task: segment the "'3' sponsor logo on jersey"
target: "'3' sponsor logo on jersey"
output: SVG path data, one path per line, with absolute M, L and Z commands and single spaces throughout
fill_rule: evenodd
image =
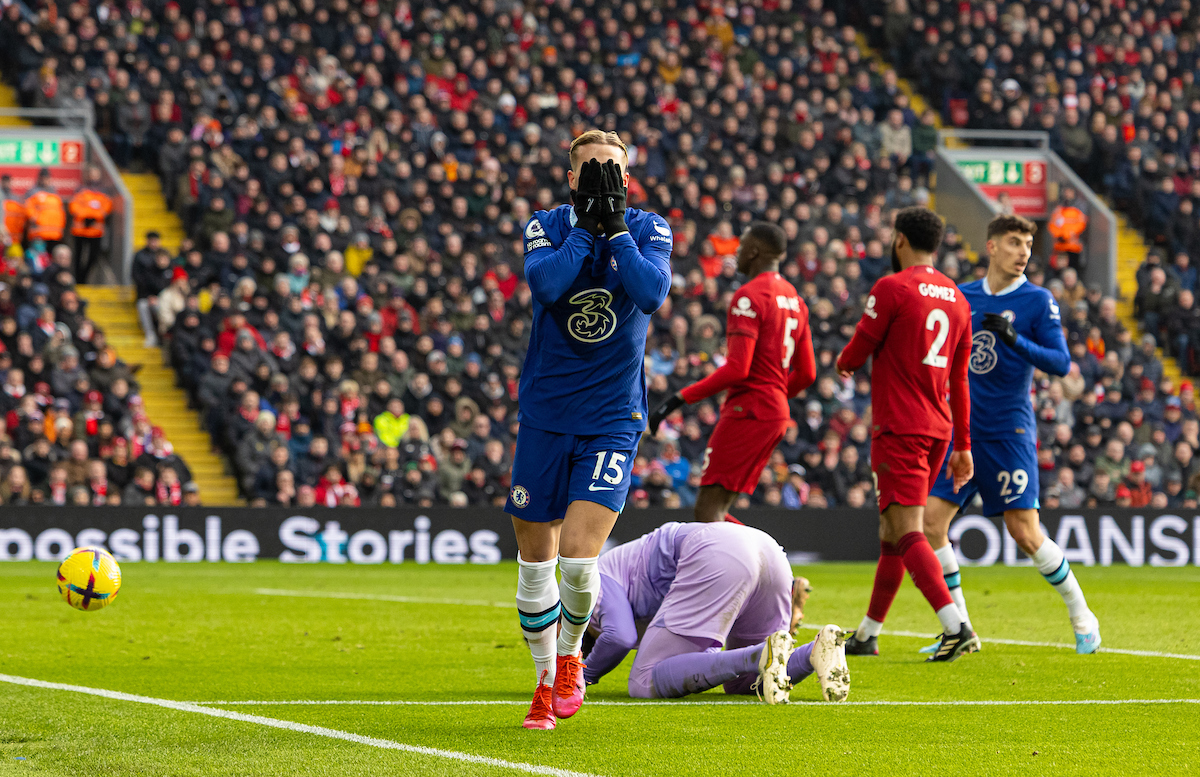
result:
M 611 308 L 612 294 L 608 290 L 600 288 L 578 292 L 570 298 L 569 304 L 578 306 L 579 310 L 571 314 L 567 320 L 567 328 L 571 336 L 580 342 L 589 343 L 601 342 L 611 336 L 616 329 L 617 321 L 615 313 Z
M 994 333 L 988 330 L 979 330 L 974 333 L 972 339 L 972 351 L 969 362 L 969 368 L 972 373 L 983 374 L 990 372 L 996 365 L 998 361 L 998 355 L 996 351 L 996 339 Z

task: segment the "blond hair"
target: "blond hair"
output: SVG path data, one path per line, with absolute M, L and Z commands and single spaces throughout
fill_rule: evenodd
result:
M 597 129 L 593 129 L 583 132 L 570 145 L 569 159 L 573 168 L 577 164 L 576 150 L 586 145 L 602 145 L 620 148 L 625 153 L 627 161 L 629 156 L 626 145 L 615 132 L 608 132 Z

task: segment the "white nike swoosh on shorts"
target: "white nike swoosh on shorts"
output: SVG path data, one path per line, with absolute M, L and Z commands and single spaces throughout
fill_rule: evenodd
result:
M 598 487 L 593 483 L 589 485 L 589 491 L 613 491 L 615 488 L 607 487 Z
M 1020 498 L 1022 496 L 1020 495 L 1014 495 L 1016 496 L 1006 497 L 1005 500 L 1004 499 L 1006 505 L 1007 504 Z

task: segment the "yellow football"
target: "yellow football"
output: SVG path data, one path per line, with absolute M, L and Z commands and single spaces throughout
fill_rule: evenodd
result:
M 121 572 L 116 560 L 109 552 L 99 547 L 81 547 L 73 550 L 60 564 L 57 570 L 57 584 L 60 595 L 66 603 L 79 610 L 92 611 L 104 608 L 114 600 L 121 586 Z

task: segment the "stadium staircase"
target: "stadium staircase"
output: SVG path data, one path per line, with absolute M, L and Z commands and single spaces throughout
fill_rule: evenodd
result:
M 167 438 L 188 466 L 200 489 L 201 500 L 204 505 L 232 505 L 238 502 L 237 483 L 226 471 L 226 464 L 220 456 L 212 451 L 212 441 L 207 432 L 202 430 L 198 414 L 189 408 L 185 393 L 175 385 L 175 370 L 162 364 L 162 349 L 144 347 L 144 336 L 137 317 L 133 287 L 88 285 L 78 287 L 80 296 L 88 301 L 87 315 L 106 333 L 107 340 L 116 350 L 120 358 L 130 365 L 141 364 L 141 368 L 136 375 L 147 414 L 153 424 L 162 428 Z
M 135 309 L 136 292 L 132 286 L 81 286 L 81 295 L 89 301 L 88 313 L 106 332 L 108 340 L 127 363 L 141 363 L 143 367 L 137 377 L 142 386 L 142 394 L 147 412 L 153 424 L 161 427 L 177 452 L 187 464 L 200 488 L 201 501 L 205 505 L 230 505 L 239 503 L 236 481 L 228 472 L 227 462 L 213 451 L 211 437 L 202 429 L 199 415 L 189 408 L 185 392 L 176 387 L 174 369 L 164 365 L 160 348 L 144 348 L 144 337 Z M 122 178 L 134 202 L 133 231 L 135 245 L 141 245 L 148 230 L 159 232 L 165 247 L 175 255 L 184 237 L 184 231 L 178 216 L 167 208 L 158 176 L 153 174 L 122 172 Z
M 1117 311 L 1119 319 L 1130 332 L 1135 334 L 1133 346 L 1137 347 L 1137 339 L 1142 330 L 1134 314 L 1134 298 L 1138 290 L 1136 271 L 1144 260 L 1150 248 L 1141 235 L 1130 223 L 1122 213 L 1115 212 L 1118 220 L 1117 235 L 1118 244 L 1116 273 L 1117 287 Z M 1183 377 L 1183 372 L 1175 358 L 1166 355 L 1161 348 L 1156 348 L 1156 354 L 1162 363 L 1165 376 L 1170 378 L 1177 394 Z
M 182 224 L 177 215 L 167 207 L 159 178 L 153 173 L 135 173 L 123 172 L 121 176 L 134 201 L 133 238 L 136 246 L 144 245 L 144 237 L 147 231 L 157 231 L 161 236 L 163 244 L 173 255 L 177 255 L 180 244 L 185 236 Z

